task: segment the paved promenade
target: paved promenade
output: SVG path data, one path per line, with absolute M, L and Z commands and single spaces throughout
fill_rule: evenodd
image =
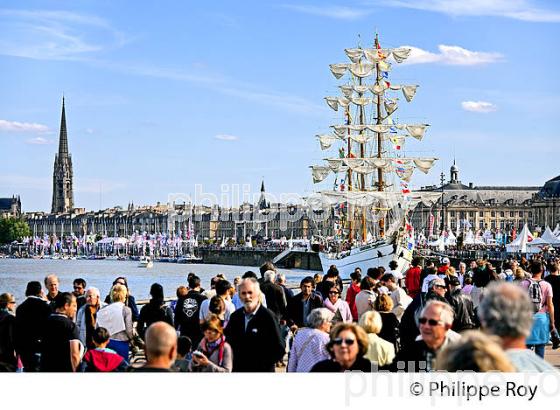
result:
M 560 349 L 552 350 L 551 346 L 550 345 L 546 347 L 545 354 L 545 358 L 546 360 L 557 368 L 560 369 Z

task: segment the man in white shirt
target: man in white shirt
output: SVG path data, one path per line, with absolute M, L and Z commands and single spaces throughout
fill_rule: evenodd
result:
M 232 286 L 230 282 L 226 280 L 219 280 L 215 285 L 216 296 L 220 297 L 224 301 L 225 307 L 224 317 L 224 321 L 227 325 L 230 316 L 236 309 L 230 298 L 229 293 Z M 201 304 L 199 312 L 199 317 L 201 324 L 210 317 L 211 313 L 209 309 L 210 299 L 205 299 Z
M 390 270 L 385 273 L 388 274 L 392 274 L 396 279 L 399 283 L 403 279 L 403 275 L 402 273 L 398 268 L 398 262 L 393 260 L 394 261 L 389 262 L 389 266 L 388 264 Z
M 406 292 L 398 285 L 397 280 L 393 274 L 387 273 L 380 279 L 384 286 L 386 286 L 390 293 L 389 294 L 393 302 L 393 308 L 392 312 L 396 315 L 400 322 L 405 310 L 411 302 L 412 298 L 406 294 Z

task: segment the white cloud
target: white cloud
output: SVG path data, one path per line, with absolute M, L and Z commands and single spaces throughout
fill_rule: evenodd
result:
M 90 53 L 121 46 L 128 42 L 124 35 L 111 27 L 108 22 L 96 16 L 62 11 L 28 10 L 18 10 L 0 9 L 0 24 L 2 28 L 2 37 L 0 41 L 0 54 L 42 60 L 80 60 Z
M 560 22 L 560 12 L 554 10 L 539 8 L 534 0 L 378 0 L 371 3 L 396 7 L 437 12 L 453 16 L 491 16 L 508 18 L 525 21 L 534 22 Z
M 462 108 L 467 111 L 481 113 L 488 113 L 493 112 L 497 110 L 497 106 L 489 102 L 481 101 L 465 101 L 461 103 Z
M 403 46 L 412 50 L 408 59 L 402 64 L 414 64 L 439 63 L 449 65 L 461 65 L 466 66 L 479 65 L 499 62 L 504 60 L 503 54 L 491 52 L 472 51 L 459 46 L 443 45 L 438 45 L 439 53 L 434 53 L 412 46 Z
M 47 126 L 41 124 L 33 123 L 25 123 L 14 121 L 0 120 L 0 131 L 19 132 L 48 132 L 49 130 Z
M 41 137 L 35 137 L 37 138 L 29 139 L 25 142 L 28 144 L 37 145 L 48 145 L 53 143 L 54 142 L 53 140 L 49 140 Z
M 321 6 L 295 5 L 283 5 L 284 8 L 290 9 L 299 12 L 324 17 L 326 17 L 343 20 L 355 20 L 371 14 L 371 11 L 360 9 L 355 9 L 347 7 L 335 6 Z
M 239 140 L 239 137 L 231 135 L 225 134 L 220 134 L 213 137 L 216 139 L 224 141 L 235 141 Z

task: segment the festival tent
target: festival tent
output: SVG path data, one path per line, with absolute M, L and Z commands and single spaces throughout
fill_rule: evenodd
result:
M 557 224 L 553 232 L 553 235 L 558 238 L 559 236 L 560 238 L 560 224 Z
M 456 246 L 456 237 L 450 229 L 448 236 L 445 238 L 444 245 L 447 246 Z
M 444 251 L 445 249 L 445 240 L 443 234 L 439 236 L 439 238 L 435 241 L 430 242 L 429 241 L 428 246 L 435 247 L 440 251 Z
M 543 235 L 540 237 L 548 244 L 554 246 L 560 246 L 560 239 L 557 238 L 551 230 L 550 227 L 547 226 L 545 231 Z
M 473 233 L 472 230 L 469 229 L 466 234 L 463 243 L 465 245 L 473 245 L 475 242 L 475 238 Z
M 533 241 L 533 237 L 528 228 L 527 224 L 525 224 L 522 230 L 519 234 L 516 239 L 506 246 L 506 251 L 512 253 L 518 252 L 527 253 L 527 244 L 532 241 Z

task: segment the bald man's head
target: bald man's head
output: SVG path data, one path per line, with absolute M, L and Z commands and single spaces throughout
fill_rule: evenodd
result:
M 169 362 L 168 367 L 173 363 L 176 357 L 177 345 L 177 335 L 175 329 L 167 323 L 159 321 L 154 323 L 148 327 L 145 337 L 145 351 L 148 363 L 149 364 L 162 361 Z

